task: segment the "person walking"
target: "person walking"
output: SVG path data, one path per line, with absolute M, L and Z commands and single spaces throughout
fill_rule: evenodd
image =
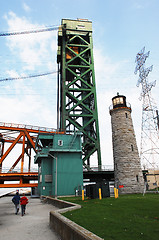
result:
M 21 211 L 21 215 L 24 216 L 26 209 L 26 204 L 28 204 L 28 199 L 25 195 L 24 192 L 23 195 L 20 199 Z
M 12 202 L 14 203 L 15 207 L 15 214 L 17 215 L 19 211 L 19 203 L 20 199 L 19 192 L 17 191 L 15 196 L 12 198 Z

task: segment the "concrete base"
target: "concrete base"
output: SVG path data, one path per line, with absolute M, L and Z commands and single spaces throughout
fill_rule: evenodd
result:
M 87 230 L 75 223 L 60 214 L 69 211 L 70 211 L 81 208 L 81 206 L 79 205 L 64 201 L 56 199 L 49 197 L 43 197 L 44 201 L 45 201 L 54 205 L 57 207 L 61 208 L 63 208 L 58 210 L 50 212 L 50 227 L 53 228 L 56 233 L 59 234 L 62 240 L 71 240 L 69 239 L 76 240 L 101 240 L 103 239 L 99 237 L 91 232 Z

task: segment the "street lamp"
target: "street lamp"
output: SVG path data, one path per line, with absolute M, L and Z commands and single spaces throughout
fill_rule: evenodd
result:
M 52 154 L 48 153 L 48 156 L 49 154 L 52 158 L 56 159 L 56 172 L 55 185 L 55 198 L 57 198 L 57 157 L 53 156 Z

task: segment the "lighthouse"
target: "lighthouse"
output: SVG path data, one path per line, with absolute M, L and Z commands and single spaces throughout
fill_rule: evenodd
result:
M 113 156 L 114 160 L 114 167 L 115 187 L 118 188 L 120 194 L 142 193 L 144 190 L 144 183 L 143 176 L 141 168 L 140 160 L 137 146 L 135 133 L 134 131 L 133 124 L 131 116 L 132 109 L 130 104 L 126 102 L 126 97 L 122 95 L 116 94 L 118 95 L 112 98 L 112 104 L 109 109 L 111 117 L 112 131 Z

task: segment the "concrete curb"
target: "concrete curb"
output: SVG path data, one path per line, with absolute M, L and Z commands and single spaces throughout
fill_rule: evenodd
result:
M 102 240 L 102 238 L 101 238 L 89 231 L 75 223 L 60 214 L 69 211 L 71 211 L 76 209 L 80 209 L 81 207 L 80 205 L 72 203 L 57 199 L 49 197 L 41 196 L 45 203 L 46 202 L 50 204 L 52 204 L 60 209 L 53 211 L 50 212 L 50 226 L 61 238 L 61 240 Z

